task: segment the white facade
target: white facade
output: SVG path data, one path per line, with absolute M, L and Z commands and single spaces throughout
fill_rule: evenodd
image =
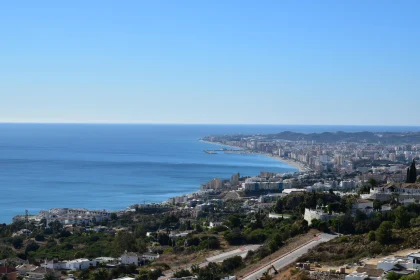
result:
M 126 252 L 122 254 L 121 259 L 121 264 L 126 265 L 133 264 L 138 265 L 139 261 L 141 260 L 141 256 L 136 253 L 129 252 L 129 253 Z
M 57 270 L 82 270 L 86 269 L 90 267 L 96 267 L 97 263 L 97 261 L 95 260 L 91 261 L 88 259 L 80 258 L 82 259 L 78 259 L 72 260 L 59 262 L 55 261 L 46 262 L 43 264 L 41 264 L 41 267 Z
M 330 214 L 320 209 L 314 209 L 316 210 L 305 208 L 304 218 L 308 223 L 308 225 L 311 225 L 313 219 L 319 219 L 317 220 L 327 221 L 329 220 L 340 216 L 344 214 L 334 213 Z
M 391 270 L 397 265 L 401 266 L 407 269 L 411 268 L 411 264 L 408 258 L 403 258 L 391 257 L 387 257 L 389 258 L 384 258 L 384 259 L 378 262 L 377 267 L 378 269 L 382 269 L 386 272 Z
M 382 280 L 382 277 L 374 277 L 370 276 L 365 272 L 359 272 L 355 271 L 345 276 L 345 280 L 363 280 L 367 279 L 378 280 Z
M 221 222 L 210 222 L 209 224 L 209 228 L 214 228 L 214 227 L 223 225 L 223 223 Z
M 65 267 L 61 269 L 73 270 L 84 270 L 90 267 L 96 267 L 97 263 L 95 260 L 91 261 L 90 260 L 81 258 L 82 259 L 71 260 L 73 261 L 68 261 L 64 262 L 65 266 Z
M 158 254 L 148 253 L 144 253 L 146 254 L 143 254 L 142 258 L 143 256 L 143 260 L 144 259 L 151 261 L 158 259 L 161 256 Z
M 408 255 L 407 257 L 411 265 L 411 267 L 410 268 L 418 270 L 420 270 L 420 252 L 416 252 L 418 253 L 413 253 Z

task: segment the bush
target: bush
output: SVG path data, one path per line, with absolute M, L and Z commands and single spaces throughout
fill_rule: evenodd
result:
M 174 275 L 175 278 L 180 278 L 185 277 L 192 276 L 192 274 L 189 270 L 183 269 L 180 270 L 175 272 Z
M 38 250 L 40 246 L 37 243 L 33 242 L 31 243 L 29 243 L 26 247 L 25 252 L 27 253 L 29 252 Z
M 21 237 L 14 237 L 11 242 L 14 248 L 16 249 L 20 249 L 22 246 L 23 242 L 23 238 Z
M 35 240 L 41 242 L 45 241 L 45 236 L 41 234 L 37 234 L 35 237 Z

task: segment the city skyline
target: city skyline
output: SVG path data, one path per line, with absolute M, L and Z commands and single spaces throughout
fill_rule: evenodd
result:
M 0 122 L 50 123 L 246 124 L 420 126 L 419 93 L 420 55 L 416 49 L 420 42 L 420 28 L 416 13 L 420 5 L 417 1 L 354 1 L 348 2 L 326 1 L 319 3 L 307 1 L 218 1 L 206 2 L 184 1 L 176 3 L 168 1 L 144 2 L 128 1 L 123 4 L 110 1 L 98 1 L 63 3 L 48 1 L 38 3 L 24 2 L 24 6 L 17 3 L 1 3 L 0 24 L 6 27 L 1 31 L 0 58 Z

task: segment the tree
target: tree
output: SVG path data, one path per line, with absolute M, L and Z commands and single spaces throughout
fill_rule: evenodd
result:
M 49 272 L 45 274 L 43 280 L 58 280 L 58 276 L 57 278 L 56 275 L 51 272 Z
M 368 181 L 371 187 L 374 188 L 377 186 L 377 182 L 374 178 L 370 178 L 369 181 Z
M 388 221 L 383 221 L 385 222 L 382 222 L 378 229 L 376 233 L 376 238 L 379 243 L 383 245 L 386 244 L 388 244 L 392 239 L 392 223 Z
M 105 280 L 109 278 L 109 274 L 107 270 L 104 268 L 100 268 L 102 269 L 97 270 L 97 272 L 90 275 L 89 280 Z
M 405 207 L 401 206 L 399 206 L 395 211 L 395 223 L 396 227 L 401 228 L 405 228 L 409 226 L 410 217 Z
M 191 269 L 192 273 L 197 274 L 199 273 L 200 269 L 199 265 L 195 264 L 194 263 L 191 267 Z
M 417 174 L 415 161 L 413 158 L 413 160 L 410 167 L 410 183 L 415 183 L 417 178 Z
M 415 183 L 417 179 L 417 173 L 416 166 L 414 158 L 409 168 L 407 168 L 407 174 L 406 183 Z
M 190 271 L 186 269 L 182 269 L 177 271 L 176 271 L 173 276 L 176 278 L 178 278 L 187 277 L 192 275 Z
M 284 208 L 283 206 L 283 202 L 281 198 L 277 200 L 275 208 L 275 212 L 278 213 L 282 213 Z
M 401 276 L 400 276 L 396 273 L 392 271 L 392 272 L 387 273 L 385 277 L 388 280 L 396 280 L 400 279 Z
M 407 168 L 406 177 L 406 182 L 405 180 L 406 183 L 410 183 L 410 168 Z
M 368 240 L 371 241 L 375 241 L 376 239 L 376 235 L 374 231 L 373 230 L 369 232 L 368 235 Z
M 14 237 L 12 240 L 12 244 L 14 248 L 19 249 L 22 247 L 23 242 L 23 238 L 21 237 Z
M 377 211 L 381 210 L 382 206 L 381 202 L 377 200 L 374 200 L 373 203 L 373 208 L 376 212 Z

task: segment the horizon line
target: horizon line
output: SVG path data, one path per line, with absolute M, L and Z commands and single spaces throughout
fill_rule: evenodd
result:
M 94 122 L 71 122 L 73 121 L 68 122 L 64 121 L 65 122 L 57 121 L 59 122 L 49 121 L 45 122 L 31 121 L 0 121 L 0 124 L 51 124 L 74 125 L 78 124 L 81 125 L 232 125 L 255 126 L 347 126 L 370 127 L 374 126 L 379 127 L 420 127 L 420 125 L 408 125 L 400 124 L 396 125 L 374 124 L 285 124 L 263 123 L 181 123 L 159 122 Z

